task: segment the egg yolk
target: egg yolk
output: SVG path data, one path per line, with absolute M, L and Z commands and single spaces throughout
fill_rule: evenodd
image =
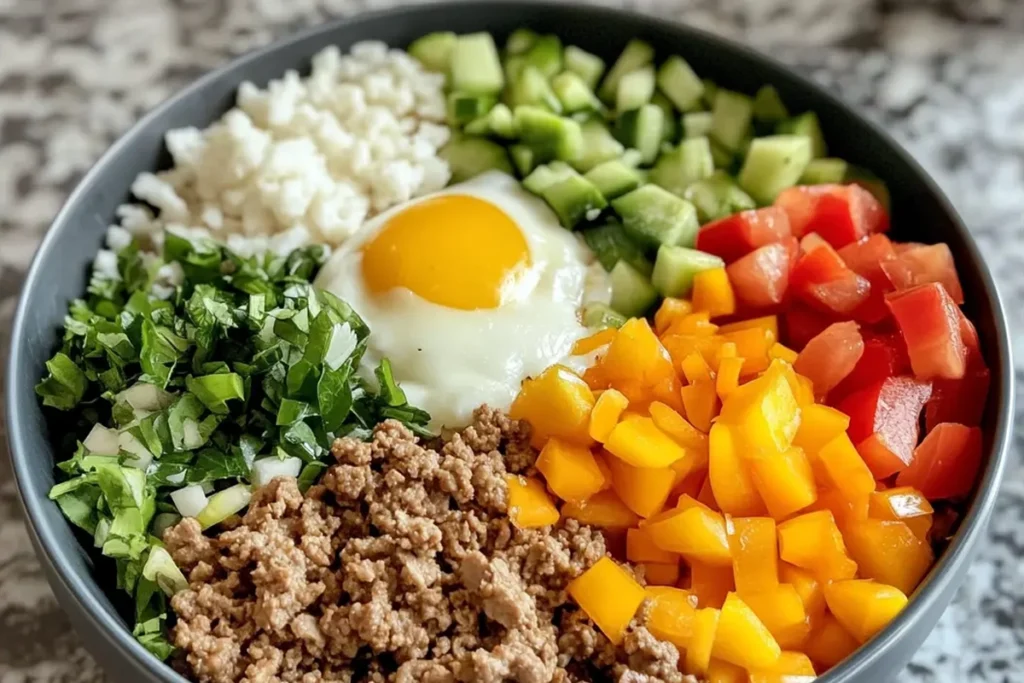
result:
M 490 202 L 469 195 L 443 195 L 413 204 L 389 219 L 382 230 L 363 248 L 362 273 L 364 281 L 372 293 L 381 294 L 395 288 L 407 288 L 424 299 L 446 307 L 466 310 L 496 308 L 503 302 L 504 295 L 530 264 L 530 254 L 526 240 L 516 223 L 501 209 Z

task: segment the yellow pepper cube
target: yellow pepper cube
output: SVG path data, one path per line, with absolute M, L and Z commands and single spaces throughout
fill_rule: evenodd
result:
M 604 442 L 628 406 L 629 402 L 627 397 L 616 389 L 605 389 L 597 398 L 590 416 L 588 432 L 592 439 L 600 443 Z
M 720 618 L 720 610 L 713 608 L 698 609 L 695 616 L 693 633 L 686 651 L 684 662 L 684 670 L 691 675 L 701 677 L 707 674 L 716 637 L 718 625 Z
M 687 648 L 693 635 L 697 610 L 697 599 L 688 591 L 672 587 L 655 586 L 646 588 L 647 598 L 651 604 L 646 625 L 649 631 L 658 639 L 672 643 L 680 650 Z
M 725 268 L 720 267 L 699 272 L 694 276 L 692 299 L 694 311 L 707 311 L 711 318 L 732 315 L 736 310 L 736 303 L 735 294 Z
M 667 382 L 673 393 L 680 384 L 673 360 L 645 319 L 632 318 L 623 324 L 608 347 L 599 365 L 601 373 L 610 386 L 618 389 L 628 397 L 631 403 L 646 403 L 659 396 L 649 397 L 652 388 Z
M 630 466 L 645 468 L 666 468 L 686 455 L 686 450 L 658 428 L 650 417 L 631 414 L 614 426 L 605 443 L 606 450 Z
M 612 457 L 605 460 L 612 474 L 613 489 L 626 506 L 641 517 L 648 518 L 662 511 L 669 496 L 677 481 L 675 471 L 668 467 L 660 468 L 649 468 L 635 467 L 616 457 Z
M 731 554 L 733 559 L 733 572 L 736 592 L 745 598 L 749 595 L 769 591 L 779 587 L 777 533 L 775 520 L 767 517 L 733 517 L 726 521 Z
M 783 651 L 776 665 L 770 669 L 751 671 L 748 683 L 812 683 L 816 676 L 814 667 L 809 657 L 802 652 L 788 651 Z
M 559 519 L 559 512 L 540 479 L 514 475 L 506 475 L 506 481 L 508 488 L 508 510 L 510 519 L 515 526 L 522 529 L 548 526 L 556 523 Z
M 769 350 L 775 342 L 775 338 L 770 331 L 759 327 L 753 327 L 724 333 L 719 336 L 721 343 L 732 343 L 736 345 L 738 357 L 744 357 L 743 376 L 748 377 L 762 372 L 769 367 L 771 360 L 769 356 Z
M 718 421 L 711 428 L 709 436 L 709 481 L 714 498 L 721 511 L 735 516 L 752 517 L 763 515 L 767 510 L 757 489 L 747 463 L 743 461 L 737 448 L 737 440 L 730 425 Z
M 919 539 L 926 540 L 932 524 L 934 510 L 925 496 L 918 490 L 911 487 L 897 487 L 883 491 L 873 492 L 869 499 L 869 514 L 871 518 L 887 521 L 903 521 Z
M 869 578 L 897 588 L 906 594 L 912 593 L 935 562 L 931 544 L 915 535 L 908 525 L 900 521 L 884 521 L 873 518 L 849 522 L 843 529 L 843 536 L 850 556 L 858 564 L 858 575 L 862 578 Z
M 825 613 L 818 622 L 803 648 L 810 658 L 824 669 L 831 668 L 854 652 L 859 646 L 858 642 L 837 620 L 833 615 Z
M 803 406 L 800 426 L 794 438 L 794 445 L 803 449 L 811 456 L 815 455 L 824 445 L 839 435 L 845 433 L 850 421 L 849 416 L 829 406 L 814 403 L 809 405 Z
M 865 501 L 875 491 L 876 485 L 874 476 L 844 430 L 818 450 L 816 458 L 827 477 L 831 486 L 840 492 L 845 499 L 852 502 Z
M 719 566 L 730 566 L 732 561 L 728 543 L 724 519 L 720 513 L 713 511 L 700 504 L 691 507 L 670 509 L 648 520 L 644 528 L 657 546 L 667 551 L 681 554 L 687 559 Z
M 803 513 L 777 525 L 780 559 L 786 562 L 811 571 L 819 581 L 850 579 L 856 575 L 857 566 L 847 553 L 845 544 L 831 512 L 826 510 Z
M 586 337 L 577 340 L 574 344 L 572 350 L 572 355 L 579 356 L 591 353 L 611 343 L 617 333 L 616 328 L 606 328 Z
M 697 429 L 675 410 L 666 404 L 657 401 L 651 403 L 649 407 L 650 415 L 656 426 L 679 444 L 688 450 L 697 454 L 697 463 L 706 463 L 709 445 L 707 434 Z
M 866 642 L 886 626 L 905 606 L 908 600 L 906 595 L 896 588 L 870 580 L 859 579 L 836 581 L 825 587 L 825 597 L 829 609 L 843 627 L 861 643 Z
M 791 584 L 780 584 L 771 589 L 756 593 L 744 595 L 743 599 L 759 618 L 781 646 L 791 647 L 800 643 L 807 637 L 809 630 L 808 617 L 800 595 Z
M 663 550 L 656 545 L 644 528 L 627 529 L 626 540 L 626 556 L 629 561 L 636 563 L 678 563 L 681 558 L 678 554 Z
M 681 399 L 686 412 L 686 417 L 694 427 L 706 434 L 710 431 L 712 421 L 718 413 L 720 404 L 715 383 L 711 380 L 703 380 L 681 387 Z
M 733 573 L 729 568 L 709 565 L 692 560 L 688 562 L 690 569 L 690 583 L 689 590 L 698 598 L 698 607 L 712 607 L 720 610 L 727 595 L 735 589 L 733 578 Z
M 720 419 L 736 427 L 738 436 L 750 451 L 749 456 L 755 458 L 767 454 L 784 452 L 790 447 L 800 424 L 800 408 L 789 384 L 781 374 L 769 372 L 735 390 L 723 404 Z
M 798 356 L 797 352 L 776 341 L 769 349 L 769 357 L 772 359 L 780 359 L 792 365 L 796 360 Z
M 712 659 L 708 668 L 706 676 L 706 683 L 749 683 L 747 670 L 743 668 L 722 660 Z
M 589 433 L 590 415 L 595 402 L 592 390 L 581 378 L 563 366 L 556 365 L 547 369 L 537 377 L 525 380 L 510 409 L 510 417 L 517 420 L 527 420 L 533 428 L 531 443 L 535 448 L 542 448 L 548 438 L 554 436 L 579 445 L 588 446 L 592 443 Z
M 714 335 L 718 330 L 718 326 L 710 322 L 711 314 L 707 311 L 695 311 L 674 321 L 665 332 L 666 335 L 692 335 L 706 337 Z
M 535 465 L 544 477 L 549 489 L 562 500 L 571 501 L 580 501 L 588 498 L 604 488 L 606 479 L 593 454 L 589 448 L 569 443 L 552 437 L 544 446 L 536 461 Z
M 680 564 L 676 562 L 674 563 L 642 563 L 637 566 L 642 567 L 644 571 L 644 577 L 648 586 L 675 586 L 679 581 L 681 575 Z
M 692 312 L 692 305 L 689 301 L 681 299 L 668 297 L 663 300 L 654 318 L 656 334 L 662 335 L 675 321 L 681 319 Z
M 800 597 L 809 620 L 815 620 L 822 616 L 826 608 L 823 590 L 823 584 L 817 580 L 813 574 L 809 571 L 786 562 L 779 562 L 779 576 L 782 583 L 792 585 Z
M 778 317 L 775 315 L 769 315 L 738 321 L 720 326 L 719 333 L 724 335 L 739 331 L 748 330 L 759 330 L 764 332 L 774 345 L 779 336 L 779 330 Z
M 624 504 L 612 490 L 604 490 L 584 501 L 575 502 L 571 501 L 564 504 L 561 511 L 565 517 L 577 520 L 582 523 L 604 529 L 625 529 L 636 526 L 641 519 Z
M 728 357 L 722 359 L 719 364 L 716 377 L 716 390 L 719 397 L 723 402 L 739 385 L 739 381 L 743 367 L 744 359 L 740 357 Z
M 645 598 L 644 589 L 628 572 L 608 557 L 603 557 L 584 573 L 569 583 L 567 590 L 580 607 L 614 645 L 621 644 L 627 627 Z
M 754 483 L 771 516 L 779 521 L 815 503 L 818 495 L 813 472 L 809 461 L 802 449 L 794 447 L 779 453 L 769 454 L 752 459 L 749 463 Z
M 750 669 L 765 669 L 775 666 L 781 654 L 781 648 L 766 627 L 747 604 L 735 593 L 730 593 L 726 598 L 722 608 L 712 652 L 713 657 Z
M 711 368 L 699 352 L 693 352 L 684 358 L 681 364 L 682 370 L 687 382 L 692 383 L 700 381 L 710 381 L 712 378 Z

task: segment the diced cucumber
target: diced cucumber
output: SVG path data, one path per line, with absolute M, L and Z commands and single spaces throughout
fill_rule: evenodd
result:
M 711 136 L 729 151 L 736 151 L 749 131 L 752 117 L 753 101 L 749 96 L 721 88 L 716 93 L 712 114 L 713 118 Z
M 651 281 L 658 292 L 665 297 L 685 297 L 689 295 L 692 288 L 694 276 L 699 272 L 723 266 L 724 262 L 720 257 L 693 249 L 678 246 L 662 245 L 658 250 Z
M 593 302 L 585 305 L 583 309 L 582 320 L 584 326 L 594 329 L 615 328 L 619 328 L 626 322 L 627 318 L 607 305 L 599 302 Z
M 796 184 L 811 159 L 812 147 L 810 138 L 800 135 L 777 135 L 765 137 L 754 138 L 737 179 L 741 187 L 756 201 L 762 205 L 770 204 L 780 191 Z
M 650 276 L 654 266 L 636 243 L 629 238 L 621 224 L 617 222 L 610 221 L 597 227 L 587 229 L 582 232 L 584 240 L 605 270 L 610 272 L 618 262 L 624 261 L 644 276 Z
M 510 84 L 516 82 L 526 64 L 525 58 L 521 55 L 516 55 L 506 59 L 504 63 L 504 70 L 506 82 Z
M 578 74 L 570 71 L 565 71 L 555 76 L 551 81 L 551 87 L 561 104 L 564 112 L 569 114 L 582 111 L 596 111 L 600 109 L 601 104 L 597 97 Z
M 654 49 L 647 43 L 638 39 L 633 39 L 626 46 L 605 77 L 598 91 L 599 97 L 608 104 L 613 104 L 616 99 L 619 81 L 627 74 L 637 69 L 652 63 L 654 55 Z
M 685 139 L 675 148 L 659 157 L 650 174 L 649 181 L 682 198 L 686 189 L 694 182 L 710 176 L 714 171 L 714 162 L 709 139 L 705 137 Z
M 611 133 L 600 119 L 593 118 L 580 125 L 583 137 L 583 153 L 572 162 L 573 167 L 582 173 L 586 172 L 605 161 L 621 157 L 624 152 L 624 146 Z
M 613 268 L 610 274 L 612 289 L 610 307 L 627 317 L 642 316 L 654 305 L 658 298 L 657 291 L 648 279 L 624 261 L 620 261 Z
M 726 148 L 714 138 L 710 138 L 710 142 L 712 150 L 713 160 L 716 169 L 728 169 L 732 166 L 735 154 Z
M 641 184 L 641 178 L 635 169 L 625 164 L 619 159 L 611 159 L 600 164 L 589 170 L 584 177 L 596 186 L 607 200 L 614 199 L 635 189 Z
M 475 94 L 495 94 L 501 91 L 504 84 L 504 75 L 497 49 L 490 33 L 481 32 L 459 36 L 453 49 L 451 57 L 452 90 Z
M 413 42 L 408 49 L 408 53 L 430 71 L 445 73 L 449 72 L 452 53 L 458 39 L 454 32 L 445 31 L 427 34 Z
M 527 64 L 536 67 L 546 78 L 550 78 L 562 71 L 563 53 L 561 40 L 555 35 L 548 34 L 538 37 L 530 48 L 524 55 Z
M 620 80 L 617 88 L 616 101 L 616 112 L 620 115 L 624 112 L 639 108 L 649 102 L 654 93 L 655 85 L 655 74 L 653 66 L 648 65 L 625 74 Z
M 754 98 L 753 111 L 754 118 L 759 121 L 770 122 L 780 121 L 789 117 L 789 113 L 778 92 L 773 85 L 764 85 L 759 89 Z
M 799 184 L 804 185 L 831 184 L 842 183 L 846 180 L 850 165 L 844 160 L 837 158 L 818 158 L 810 160 L 799 180 Z
M 574 229 L 584 222 L 596 220 L 600 213 L 607 205 L 607 201 L 596 186 L 582 176 L 573 174 L 544 188 L 541 195 L 556 213 L 562 226 L 568 229 Z
M 486 115 L 495 104 L 496 98 L 492 95 L 476 95 L 460 92 L 453 92 L 448 95 L 447 101 L 448 117 L 449 124 L 453 126 L 460 126 Z
M 661 91 L 656 91 L 651 99 L 651 103 L 662 109 L 663 114 L 662 141 L 667 143 L 674 144 L 680 136 L 679 131 L 679 121 L 674 107 L 667 97 Z
M 662 139 L 662 130 L 664 123 L 664 112 L 655 104 L 646 104 L 639 108 L 628 111 L 621 115 L 617 121 L 618 129 L 618 138 L 626 146 L 638 150 L 641 155 L 641 164 L 652 164 L 657 157 Z
M 488 116 L 485 113 L 485 115 L 475 119 L 464 126 L 463 132 L 469 135 L 487 137 L 491 132 Z
M 533 149 L 527 145 L 521 144 L 514 144 L 507 148 L 513 164 L 519 176 L 524 178 L 532 172 L 539 162 Z
M 534 44 L 538 38 L 538 34 L 534 31 L 528 28 L 520 28 L 513 31 L 509 36 L 506 42 L 505 49 L 505 53 L 510 56 L 519 55 L 527 52 Z
M 681 112 L 687 112 L 699 109 L 704 91 L 704 84 L 688 64 L 682 57 L 675 55 L 664 62 L 659 69 L 657 76 L 657 84 L 660 89 Z
M 620 160 L 626 165 L 635 168 L 639 166 L 642 161 L 642 155 L 639 150 L 632 148 L 628 148 L 622 154 Z
M 709 177 L 694 183 L 688 187 L 683 196 L 696 207 L 699 220 L 702 224 L 719 219 L 740 211 L 756 208 L 756 204 L 752 198 L 744 192 L 728 174 L 723 171 L 717 171 Z
M 569 161 L 579 157 L 583 148 L 583 138 L 580 124 L 572 119 L 558 116 L 535 106 L 517 106 L 514 111 L 514 122 L 522 141 L 542 150 L 550 150 L 555 158 L 562 160 Z
M 688 138 L 708 136 L 711 132 L 713 117 L 711 113 L 702 111 L 683 114 L 681 119 L 684 137 Z
M 704 106 L 709 109 L 713 107 L 719 86 L 713 81 L 710 79 L 706 78 L 701 80 L 704 86 L 703 101 Z
M 511 174 L 512 167 L 504 147 L 485 138 L 473 137 L 462 137 L 450 140 L 440 151 L 439 155 L 448 162 L 451 172 L 451 182 L 460 182 L 473 177 L 485 171 L 495 169 Z
M 513 108 L 526 105 L 542 107 L 556 113 L 561 113 L 562 109 L 561 102 L 552 89 L 547 78 L 533 65 L 524 64 L 517 77 L 511 81 L 511 85 L 508 91 L 510 104 Z
M 563 162 L 556 161 L 546 165 L 537 166 L 522 182 L 523 186 L 529 191 L 540 196 L 547 187 L 565 179 L 579 174 L 568 165 Z
M 512 111 L 504 103 L 496 103 L 486 115 L 476 119 L 465 126 L 464 132 L 471 135 L 492 136 L 508 140 L 516 138 Z
M 612 206 L 621 218 L 627 234 L 642 246 L 654 248 L 662 244 L 692 246 L 699 226 L 695 207 L 689 202 L 653 184 L 647 184 L 612 201 Z
M 782 134 L 802 135 L 808 137 L 811 142 L 812 158 L 824 157 L 827 152 L 826 145 L 817 115 L 813 112 L 807 112 L 796 117 L 781 122 L 777 125 L 776 132 Z
M 585 51 L 576 46 L 570 45 L 565 48 L 563 58 L 565 68 L 581 77 L 586 85 L 593 91 L 596 87 L 605 68 L 605 63 L 600 57 Z

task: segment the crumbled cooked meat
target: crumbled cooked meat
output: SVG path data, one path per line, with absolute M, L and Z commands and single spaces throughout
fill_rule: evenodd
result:
M 337 462 L 302 496 L 294 479 L 278 477 L 256 493 L 243 519 L 215 537 L 204 536 L 195 520 L 187 519 L 165 532 L 164 542 L 191 582 L 171 600 L 178 619 L 172 634 L 191 676 L 202 683 L 463 683 L 619 681 L 623 683 L 683 683 L 675 647 L 656 639 L 636 620 L 619 648 L 613 645 L 568 598 L 566 585 L 607 552 L 601 532 L 568 518 L 547 529 L 518 529 L 508 521 L 506 474 L 530 472 L 537 454 L 529 445 L 529 427 L 485 406 L 476 412 L 473 425 L 429 448 L 397 421 L 378 424 L 369 443 L 347 438 L 337 440 L 331 450 Z

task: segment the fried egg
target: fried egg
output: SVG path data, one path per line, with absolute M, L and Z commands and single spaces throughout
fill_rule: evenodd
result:
M 580 238 L 560 226 L 554 213 L 543 201 L 523 190 L 517 180 L 494 170 L 376 216 L 334 253 L 315 283 L 348 302 L 368 322 L 371 332 L 360 372 L 369 379 L 381 358 L 388 358 L 409 402 L 431 413 L 431 428 L 464 426 L 471 420 L 473 408 L 485 403 L 504 410 L 510 406 L 523 379 L 569 358 L 573 342 L 589 333 L 580 321 L 579 309 L 587 301 L 608 299 L 608 280 Z

